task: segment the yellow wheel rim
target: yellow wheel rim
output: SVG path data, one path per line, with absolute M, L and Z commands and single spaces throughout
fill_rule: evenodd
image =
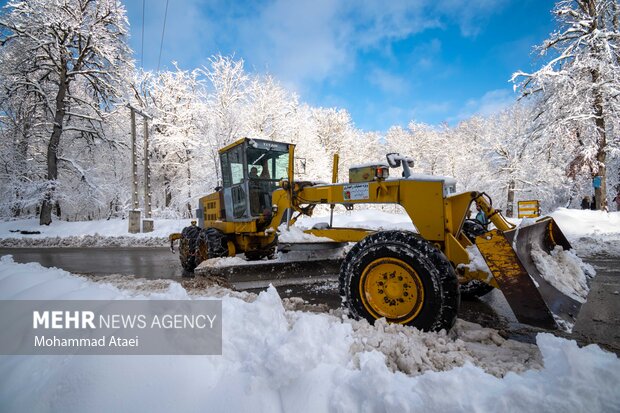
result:
M 415 270 L 405 262 L 397 258 L 386 257 L 378 259 L 370 263 L 363 271 L 359 285 L 361 301 L 367 311 L 377 318 L 384 317 L 390 321 L 405 324 L 414 319 L 421 311 L 424 300 L 424 289 L 420 278 Z

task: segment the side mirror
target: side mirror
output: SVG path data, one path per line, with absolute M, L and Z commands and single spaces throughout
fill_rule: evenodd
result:
M 396 168 L 401 166 L 401 158 L 400 154 L 396 153 L 390 153 L 386 155 L 386 156 L 388 164 L 391 168 Z

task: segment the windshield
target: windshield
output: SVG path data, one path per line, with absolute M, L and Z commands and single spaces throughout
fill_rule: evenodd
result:
M 248 177 L 251 179 L 272 180 L 277 181 L 284 179 L 288 177 L 288 173 L 289 153 L 271 150 L 254 148 L 248 147 L 247 151 Z

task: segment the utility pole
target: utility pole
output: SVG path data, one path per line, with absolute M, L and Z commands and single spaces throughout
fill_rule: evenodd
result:
M 154 223 L 152 218 L 151 189 L 150 178 L 151 174 L 149 160 L 148 131 L 148 124 L 147 115 L 143 114 L 144 141 L 144 203 L 145 215 L 142 222 L 143 232 L 152 232 L 154 228 Z
M 140 233 L 140 227 L 141 211 L 139 210 L 138 191 L 138 167 L 136 133 L 135 113 L 132 106 L 128 105 L 131 113 L 131 128 L 132 150 L 132 208 L 129 212 L 129 227 L 128 229 L 129 233 Z
M 142 232 L 152 232 L 154 228 L 152 216 L 151 194 L 150 175 L 148 139 L 148 120 L 153 118 L 134 106 L 127 104 L 127 106 L 130 110 L 131 114 L 132 159 L 132 209 L 129 213 L 129 233 L 136 233 L 140 232 L 140 228 L 141 210 L 139 209 L 138 190 L 138 159 L 137 148 L 136 125 L 135 117 L 136 113 L 143 117 L 144 147 L 144 208 L 145 216 L 142 222 Z

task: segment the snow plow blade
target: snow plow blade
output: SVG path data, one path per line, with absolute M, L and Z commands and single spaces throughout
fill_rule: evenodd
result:
M 544 279 L 537 268 L 531 256 L 532 247 L 536 245 L 544 252 L 549 253 L 558 245 L 562 246 L 565 250 L 572 248 L 566 238 L 552 218 L 545 218 L 531 225 L 504 232 L 497 230 L 493 230 L 481 235 L 476 238 L 476 244 L 519 322 L 546 329 L 557 329 L 558 325 L 553 315 L 573 325 L 581 306 L 579 302 L 561 292 Z
M 325 259 L 290 261 L 269 260 L 226 263 L 217 263 L 218 259 L 205 261 L 196 268 L 195 272 L 196 276 L 212 276 L 223 277 L 236 288 L 242 287 L 246 288 L 250 284 L 258 286 L 271 283 L 275 285 L 302 284 L 337 279 L 339 273 L 342 257 Z

